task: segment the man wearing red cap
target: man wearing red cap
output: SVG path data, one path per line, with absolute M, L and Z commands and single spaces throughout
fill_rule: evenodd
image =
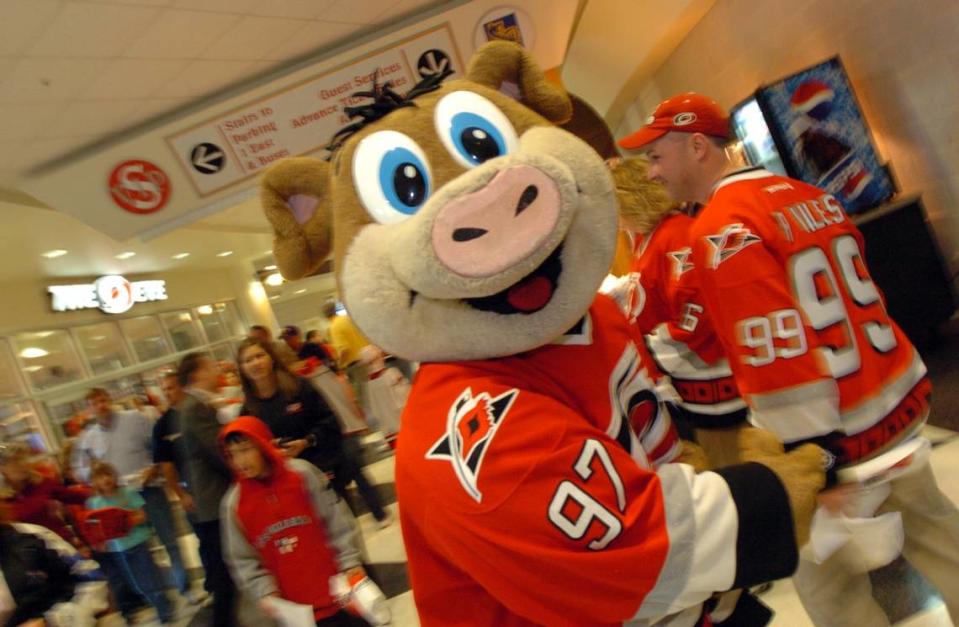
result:
M 859 517 L 891 511 L 900 512 L 906 537 L 903 555 L 939 588 L 954 622 L 959 623 L 959 588 L 953 579 L 959 568 L 959 511 L 939 489 L 928 463 L 898 454 L 915 448 L 916 438 L 928 414 L 931 388 L 924 364 L 912 344 L 888 316 L 881 297 L 866 268 L 861 236 L 837 200 L 822 189 L 754 167 L 736 170 L 727 158 L 728 116 L 713 100 L 688 92 L 662 102 L 641 129 L 618 142 L 625 148 L 643 151 L 650 159 L 649 177 L 662 183 L 675 200 L 705 204 L 691 229 L 691 259 L 706 311 L 725 349 L 738 386 L 750 409 L 750 421 L 777 434 L 789 447 L 812 441 L 833 453 L 840 479 L 865 473 L 864 461 L 881 467 L 870 483 L 839 503 L 846 515 Z M 873 598 L 864 556 L 855 556 L 848 545 L 834 554 L 802 559 L 793 581 L 808 613 L 816 625 L 889 625 L 887 618 Z M 905 470 L 890 468 L 897 460 L 908 465 Z

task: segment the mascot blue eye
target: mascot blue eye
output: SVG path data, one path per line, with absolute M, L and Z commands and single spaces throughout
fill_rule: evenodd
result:
M 371 216 L 378 222 L 386 224 L 399 222 L 415 214 L 429 198 L 431 191 L 431 178 L 429 164 L 424 152 L 410 137 L 395 131 L 379 131 L 362 139 L 355 150 L 352 164 L 354 187 L 361 202 Z
M 518 144 L 518 138 L 515 130 L 503 111 L 487 99 L 473 92 L 457 91 L 444 96 L 437 104 L 434 115 L 436 131 L 444 145 L 457 162 L 468 168 L 474 167 L 490 159 L 508 154 L 514 151 Z
M 464 157 L 476 166 L 490 159 L 506 154 L 507 149 L 502 135 L 492 122 L 474 113 L 464 112 L 453 115 L 450 126 L 450 134 L 456 150 Z
M 393 209 L 411 215 L 424 203 L 430 192 L 428 175 L 425 166 L 419 157 L 407 148 L 399 147 L 386 152 L 381 162 L 379 172 L 379 179 L 380 185 Z

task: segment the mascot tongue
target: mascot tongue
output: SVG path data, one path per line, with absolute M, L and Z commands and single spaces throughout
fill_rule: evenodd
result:
M 542 276 L 530 276 L 509 288 L 506 297 L 509 304 L 519 311 L 528 312 L 536 311 L 546 306 L 552 296 L 553 288 L 550 280 Z

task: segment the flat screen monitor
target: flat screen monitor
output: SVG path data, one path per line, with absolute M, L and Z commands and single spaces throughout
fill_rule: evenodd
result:
M 732 130 L 743 146 L 743 150 L 750 165 L 762 167 L 771 172 L 784 176 L 788 175 L 787 171 L 758 102 L 754 96 L 735 106 L 730 114 Z

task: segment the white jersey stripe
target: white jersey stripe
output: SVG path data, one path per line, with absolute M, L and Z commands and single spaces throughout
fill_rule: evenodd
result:
M 878 422 L 892 411 L 903 399 L 916 384 L 927 374 L 927 370 L 917 351 L 913 348 L 913 358 L 908 368 L 896 379 L 883 385 L 872 398 L 865 399 L 856 407 L 842 412 L 842 421 L 845 432 L 850 435 L 864 431 Z
M 706 597 L 705 590 L 718 591 L 727 590 L 732 587 L 736 575 L 737 555 L 738 513 L 728 485 L 722 477 L 712 472 L 695 473 L 690 466 L 683 464 L 667 464 L 658 470 L 664 496 L 668 532 L 670 540 L 669 552 L 657 583 L 644 600 L 636 616 L 651 621 L 675 613 L 703 601 Z
M 756 426 L 772 431 L 785 442 L 790 442 L 807 439 L 842 430 L 842 424 L 839 413 L 839 395 L 838 388 L 834 380 L 828 379 L 793 387 L 781 392 L 746 395 L 751 409 L 749 420 Z

